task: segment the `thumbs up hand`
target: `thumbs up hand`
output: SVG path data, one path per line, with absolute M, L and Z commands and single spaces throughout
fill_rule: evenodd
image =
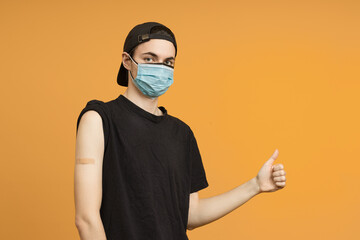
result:
M 277 164 L 273 165 L 272 166 L 273 162 L 277 159 L 279 152 L 277 148 L 274 153 L 272 155 L 265 163 L 260 170 L 255 178 L 259 188 L 259 192 L 272 192 L 276 191 L 285 187 L 286 177 L 285 178 L 286 173 L 282 164 Z

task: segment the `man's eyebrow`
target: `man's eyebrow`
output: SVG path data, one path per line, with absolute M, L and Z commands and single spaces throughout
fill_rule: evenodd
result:
M 151 52 L 145 52 L 147 53 L 142 53 L 142 55 L 144 55 L 148 54 L 153 56 L 157 58 L 158 57 L 155 53 Z M 169 57 L 165 59 L 168 60 L 173 60 L 171 59 L 175 60 L 175 58 L 173 57 Z

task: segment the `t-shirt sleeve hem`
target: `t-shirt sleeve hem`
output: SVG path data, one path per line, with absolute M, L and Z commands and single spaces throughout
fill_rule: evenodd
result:
M 104 135 L 104 144 L 106 149 L 106 147 L 108 142 L 109 134 L 109 126 L 107 113 L 103 106 L 103 102 L 101 101 L 96 100 L 92 100 L 87 103 L 87 105 L 82 110 L 79 115 L 77 120 L 76 131 L 77 132 L 78 131 L 78 127 L 82 116 L 88 111 L 92 110 L 97 112 L 100 116 L 102 119 L 102 123 Z
M 192 187 L 191 188 L 190 193 L 196 192 L 208 187 L 209 185 L 206 178 L 204 176 L 200 182 Z

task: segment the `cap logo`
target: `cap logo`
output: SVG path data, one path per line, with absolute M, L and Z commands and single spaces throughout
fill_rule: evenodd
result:
M 142 35 L 138 35 L 138 42 L 141 42 L 147 39 L 149 39 L 149 34 L 144 34 Z

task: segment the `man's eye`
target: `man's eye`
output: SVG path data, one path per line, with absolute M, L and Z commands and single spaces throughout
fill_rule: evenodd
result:
M 173 66 L 173 63 L 170 61 L 166 61 L 165 64 L 171 66 Z
M 152 60 L 152 58 L 145 58 L 145 61 L 150 62 L 147 60 Z

